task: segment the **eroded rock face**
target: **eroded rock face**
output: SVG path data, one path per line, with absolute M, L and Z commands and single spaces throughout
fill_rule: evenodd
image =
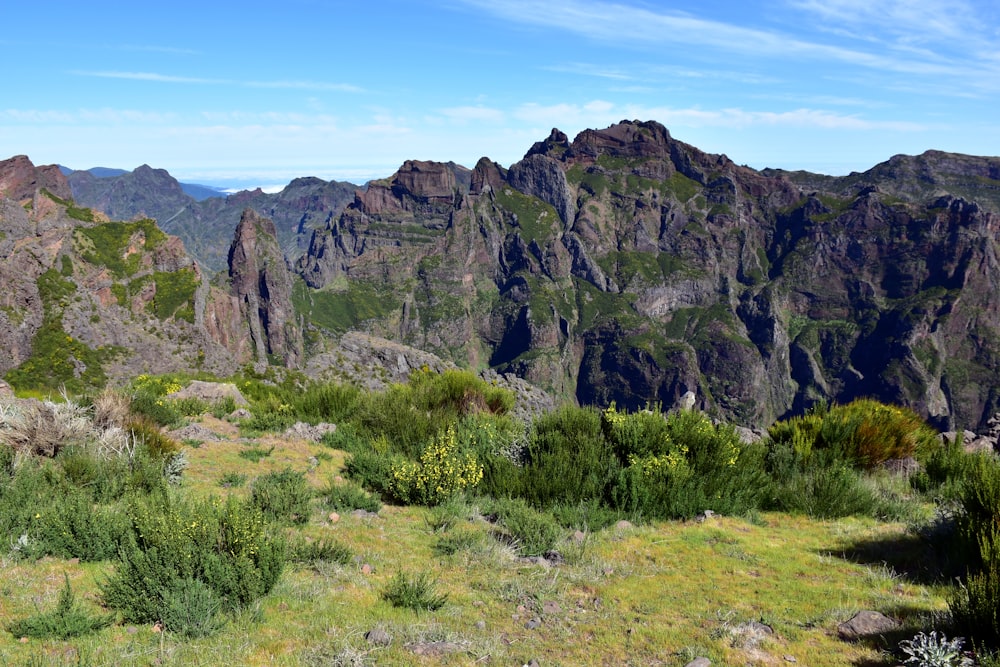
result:
M 233 295 L 237 297 L 249 330 L 257 361 L 267 363 L 269 356 L 277 357 L 284 366 L 295 367 L 301 364 L 303 352 L 302 336 L 293 312 L 291 278 L 277 240 L 274 224 L 270 219 L 263 218 L 251 209 L 246 209 L 237 228 L 229 254 L 229 275 Z
M 32 199 L 37 191 L 43 188 L 47 190 L 57 197 L 67 200 L 73 197 L 67 180 L 56 164 L 36 167 L 27 156 L 19 155 L 6 160 L 0 161 L 0 197 L 5 197 L 18 202 Z
M 15 386 L 56 389 L 65 384 L 71 391 L 88 389 L 141 374 L 200 369 L 222 375 L 232 373 L 242 360 L 214 340 L 203 325 L 213 291 L 178 239 L 166 236 L 149 221 L 105 223 L 96 212 L 72 206 L 49 187 L 36 184 L 36 191 L 19 201 L 0 197 L 0 341 L 0 375 L 7 374 Z
M 584 131 L 571 141 L 556 129 L 507 171 L 485 158 L 475 165 L 468 192 L 449 200 L 446 166 L 407 162 L 395 177 L 373 185 L 314 238 L 298 272 L 314 287 L 334 285 L 367 312 L 346 325 L 423 348 L 460 363 L 489 364 L 581 401 L 643 407 L 649 400 L 672 406 L 686 391 L 696 392 L 700 406 L 736 422 L 758 427 L 823 400 L 847 401 L 863 395 L 909 405 L 940 426 L 978 427 L 1000 407 L 995 378 L 1000 376 L 1000 266 L 996 252 L 1000 205 L 984 184 L 999 173 L 998 160 L 936 153 L 894 159 L 865 173 L 841 178 L 753 170 L 675 140 L 663 126 L 653 122 L 623 122 L 606 129 Z

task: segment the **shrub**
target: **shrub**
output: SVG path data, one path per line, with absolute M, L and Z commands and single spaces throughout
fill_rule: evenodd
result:
M 506 531 L 506 536 L 523 556 L 538 556 L 554 549 L 555 545 L 564 536 L 564 530 L 551 515 L 536 510 L 520 499 L 506 499 L 495 502 L 491 509 L 500 524 Z
M 129 510 L 130 529 L 121 546 L 115 571 L 99 585 L 105 604 L 121 613 L 123 619 L 129 622 L 143 623 L 161 621 L 168 612 L 164 591 L 183 591 L 187 580 L 198 580 L 212 590 L 224 609 L 242 608 L 269 592 L 279 578 L 285 560 L 285 544 L 281 538 L 266 533 L 263 515 L 256 508 L 243 505 L 230 497 L 223 501 L 212 499 L 196 503 L 183 502 L 164 493 L 145 499 L 135 500 Z
M 182 416 L 197 416 L 209 411 L 209 402 L 193 396 L 187 397 L 172 400 L 174 409 Z
M 612 449 L 607 443 L 602 432 L 600 414 L 593 409 L 568 406 L 543 416 L 536 421 L 525 452 L 523 466 L 517 471 L 518 487 L 510 490 L 535 506 L 545 506 L 558 502 L 574 503 L 594 499 L 605 499 L 620 469 L 620 463 Z M 496 493 L 500 489 L 485 489 L 490 493 Z
M 248 479 L 247 474 L 232 472 L 225 473 L 220 479 L 219 485 L 226 488 L 233 487 L 241 487 L 245 485 Z
M 447 594 L 436 593 L 437 582 L 427 572 L 422 572 L 410 577 L 400 572 L 393 577 L 381 593 L 381 597 L 395 607 L 411 609 L 418 612 L 423 611 L 434 611 L 440 609 L 447 601 Z
M 250 505 L 260 510 L 266 518 L 277 521 L 305 524 L 308 520 L 311 512 L 310 504 L 313 494 L 305 479 L 304 474 L 285 469 L 279 472 L 271 472 L 257 478 L 252 484 L 249 501 Z
M 151 422 L 159 426 L 171 426 L 180 422 L 182 414 L 176 407 L 174 402 L 168 399 L 163 395 L 146 390 L 139 390 L 132 394 L 130 406 L 132 412 L 140 417 L 144 417 Z
M 274 452 L 274 445 L 266 449 L 257 445 L 252 445 L 252 446 L 242 449 L 237 453 L 239 457 L 255 463 L 259 462 L 261 459 L 269 457 Z
M 991 457 L 977 456 L 962 489 L 960 498 L 962 510 L 958 520 L 958 553 L 968 566 L 968 576 L 952 597 L 949 604 L 956 623 L 971 635 L 974 640 L 994 648 L 1000 648 L 1000 463 Z
M 466 452 L 460 452 L 454 428 L 450 426 L 444 434 L 423 450 L 419 463 L 411 462 L 399 463 L 392 467 L 393 480 L 391 490 L 394 496 L 403 502 L 433 505 L 439 504 L 457 492 L 474 488 L 482 478 L 483 469 L 473 454 Z
M 54 494 L 36 515 L 32 535 L 37 541 L 34 552 L 65 558 L 78 558 L 82 561 L 99 561 L 113 558 L 117 553 L 119 544 L 128 530 L 128 520 L 117 508 L 95 507 L 89 496 L 82 491 L 75 489 L 62 494 Z
M 915 456 L 922 458 L 936 447 L 936 433 L 915 413 L 909 409 L 883 404 L 870 399 L 859 399 L 845 405 L 828 408 L 822 405 L 808 414 L 775 424 L 768 432 L 773 442 L 780 443 L 794 443 L 797 453 L 808 460 L 814 450 L 826 450 L 833 453 L 834 457 L 854 466 L 872 470 L 887 460 Z
M 362 486 L 381 496 L 391 496 L 394 484 L 393 469 L 405 464 L 407 459 L 399 455 L 392 455 L 388 453 L 388 443 L 383 439 L 374 443 L 370 443 L 353 452 L 351 457 L 347 459 L 345 466 L 345 474 Z
M 803 472 L 797 474 L 774 488 L 769 509 L 805 514 L 817 518 L 835 518 L 853 515 L 876 515 L 880 504 L 869 487 L 864 485 L 859 474 L 842 462 L 832 462 L 828 465 L 816 465 Z
M 381 510 L 382 504 L 377 497 L 352 484 L 334 484 L 331 480 L 322 492 L 323 504 L 329 508 L 344 511 L 359 509 L 375 513 Z
M 83 635 L 102 629 L 112 624 L 114 620 L 114 615 L 97 615 L 89 613 L 77 605 L 69 580 L 68 574 L 64 574 L 64 586 L 60 593 L 56 608 L 52 611 L 42 613 L 14 622 L 7 626 L 7 630 L 16 637 L 28 637 L 42 639 L 66 639 Z
M 201 580 L 193 578 L 172 580 L 170 587 L 162 593 L 162 602 L 161 621 L 166 629 L 188 638 L 195 638 L 209 636 L 222 628 L 225 622 L 220 613 L 222 609 L 222 601 L 216 592 Z
M 158 425 L 147 418 L 140 417 L 130 421 L 127 426 L 127 431 L 131 433 L 135 442 L 144 448 L 147 453 L 154 459 L 162 461 L 168 459 L 181 450 L 180 443 L 163 433 Z
M 676 412 L 666 416 L 647 411 L 632 414 L 618 413 L 613 406 L 603 412 L 602 426 L 619 455 L 626 457 L 622 462 L 625 467 L 617 477 L 612 494 L 614 507 L 629 514 L 665 518 L 688 518 L 707 508 L 725 514 L 744 514 L 759 507 L 765 495 L 767 486 L 763 446 L 755 444 L 743 444 L 731 425 L 714 425 L 705 415 L 695 411 Z
M 326 538 L 311 541 L 301 538 L 288 543 L 288 560 L 292 562 L 313 564 L 319 562 L 334 562 L 341 565 L 346 565 L 351 562 L 352 554 L 349 548 L 332 539 Z
M 220 420 L 224 419 L 229 415 L 234 412 L 237 408 L 234 396 L 225 396 L 214 401 L 211 406 L 211 413 L 215 418 Z

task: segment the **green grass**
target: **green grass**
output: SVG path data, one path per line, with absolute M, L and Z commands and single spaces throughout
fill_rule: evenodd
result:
M 401 307 L 401 302 L 388 291 L 371 281 L 361 280 L 351 280 L 322 291 L 311 290 L 302 280 L 296 279 L 293 286 L 292 303 L 297 313 L 305 315 L 308 320 L 329 331 L 342 333 L 358 326 L 363 322 L 385 316 Z
M 112 222 L 77 229 L 74 237 L 81 256 L 87 262 L 106 267 L 118 278 L 124 278 L 137 273 L 143 252 L 152 250 L 166 240 L 166 235 L 157 226 L 154 220 L 147 219 L 133 222 Z

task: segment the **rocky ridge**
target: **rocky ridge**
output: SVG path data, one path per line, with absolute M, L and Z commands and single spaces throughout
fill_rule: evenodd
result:
M 316 232 L 295 268 L 311 287 L 356 305 L 354 316 L 334 320 L 315 308 L 306 315 L 329 330 L 358 328 L 438 354 L 461 364 L 490 365 L 586 403 L 644 406 L 649 400 L 672 406 L 683 393 L 695 391 L 699 407 L 740 423 L 759 426 L 823 400 L 844 401 L 868 395 L 913 407 L 940 426 L 981 426 L 999 405 L 994 383 L 1000 364 L 997 314 L 997 216 L 992 206 L 954 193 L 990 192 L 999 186 L 992 159 L 931 153 L 911 159 L 896 158 L 864 174 L 838 179 L 755 171 L 675 140 L 656 122 L 623 122 L 607 129 L 582 131 L 573 141 L 556 129 L 507 170 L 484 158 L 471 174 L 469 191 L 443 197 L 448 187 L 427 164 L 406 163 L 395 176 L 356 198 L 339 218 Z M 921 165 L 918 182 L 936 179 L 933 190 L 908 184 L 909 163 Z

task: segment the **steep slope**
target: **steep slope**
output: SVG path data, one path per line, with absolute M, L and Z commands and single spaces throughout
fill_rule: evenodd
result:
M 61 173 L 48 167 L 35 168 L 26 158 L 0 163 L 0 180 L 6 193 L 14 193 L 19 200 L 0 195 L 0 338 L 6 343 L 0 350 L 0 372 L 15 388 L 54 391 L 64 387 L 77 391 L 101 386 L 108 380 L 127 379 L 144 372 L 203 370 L 219 374 L 231 374 L 242 364 L 253 359 L 246 314 L 238 294 L 211 287 L 197 264 L 188 256 L 181 241 L 162 232 L 151 219 L 112 223 L 100 214 L 59 197 L 55 192 L 68 193 L 69 187 Z
M 296 289 L 297 306 L 318 326 L 335 331 L 361 328 L 429 350 L 459 362 L 510 371 L 583 402 L 640 406 L 651 400 L 671 404 L 688 389 L 697 392 L 699 406 L 756 426 L 821 400 L 870 395 L 911 405 L 943 426 L 980 424 L 998 408 L 997 224 L 992 207 L 947 192 L 978 196 L 994 192 L 996 160 L 943 154 L 894 159 L 864 175 L 836 179 L 751 170 L 677 141 L 658 123 L 623 122 L 604 130 L 585 130 L 572 141 L 556 129 L 507 171 L 485 158 L 475 167 L 467 194 L 449 179 L 445 165 L 408 161 L 393 178 L 369 185 L 338 219 L 315 233 L 297 268 L 305 283 Z
M 239 301 L 247 322 L 257 361 L 266 364 L 269 358 L 279 361 L 281 365 L 295 367 L 301 365 L 303 353 L 302 335 L 292 311 L 291 278 L 277 240 L 273 221 L 261 217 L 251 209 L 246 209 L 237 228 L 229 253 L 229 276 L 232 293 Z

